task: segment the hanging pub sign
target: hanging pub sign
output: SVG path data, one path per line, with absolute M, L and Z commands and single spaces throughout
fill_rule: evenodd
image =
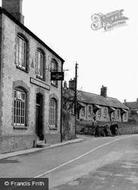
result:
M 63 81 L 64 79 L 64 72 L 51 72 L 51 80 L 55 80 L 56 81 L 60 80 Z

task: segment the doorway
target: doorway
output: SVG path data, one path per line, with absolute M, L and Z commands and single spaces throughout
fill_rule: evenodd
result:
M 44 140 L 43 127 L 43 95 L 39 93 L 37 94 L 36 95 L 36 134 L 39 140 Z

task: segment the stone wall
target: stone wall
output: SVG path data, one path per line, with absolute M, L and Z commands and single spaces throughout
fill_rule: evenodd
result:
M 120 135 L 131 134 L 138 134 L 138 122 L 137 124 L 133 124 L 126 122 L 128 123 L 123 123 L 119 124 L 119 133 Z
M 35 137 L 31 135 L 9 135 L 5 136 L 2 136 L 0 139 L 0 153 L 6 153 L 14 151 L 22 150 L 30 148 L 33 148 L 35 145 Z

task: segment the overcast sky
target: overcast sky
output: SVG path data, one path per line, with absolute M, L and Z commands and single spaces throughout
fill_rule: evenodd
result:
M 65 80 L 67 80 L 74 77 L 74 69 L 76 61 L 79 63 L 78 72 L 78 88 L 93 93 L 99 94 L 101 86 L 103 85 L 107 86 L 108 91 L 107 92 L 108 96 L 115 97 L 122 101 L 125 99 L 128 101 L 135 101 L 138 96 L 138 21 L 137 0 L 98 0 L 23 0 L 23 14 L 25 17 L 25 25 L 55 51 L 65 60 L 64 69 L 68 69 L 70 70 L 65 72 Z M 100 12 L 104 14 L 120 9 L 124 9 L 124 15 L 128 17 L 127 25 L 115 28 L 112 30 L 106 32 L 102 29 L 94 32 L 91 28 L 91 17 L 94 13 L 98 13 Z

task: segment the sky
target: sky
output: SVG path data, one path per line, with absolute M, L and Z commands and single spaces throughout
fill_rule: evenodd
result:
M 64 66 L 65 72 L 65 80 L 67 81 L 75 76 L 75 63 L 78 62 L 78 89 L 98 94 L 100 94 L 100 89 L 102 85 L 107 86 L 107 95 L 111 97 L 117 98 L 121 101 L 127 100 L 128 101 L 135 101 L 138 97 L 138 30 L 138 21 L 137 0 L 98 0 L 27 0 L 23 0 L 23 14 L 25 17 L 25 26 L 29 28 L 34 33 L 65 60 Z M 106 14 L 119 9 L 124 9 L 124 16 L 128 17 L 127 24 L 119 27 L 115 27 L 110 31 L 105 31 L 102 29 L 95 31 L 91 28 L 92 21 L 91 20 L 91 16 L 96 13 L 101 13 Z

